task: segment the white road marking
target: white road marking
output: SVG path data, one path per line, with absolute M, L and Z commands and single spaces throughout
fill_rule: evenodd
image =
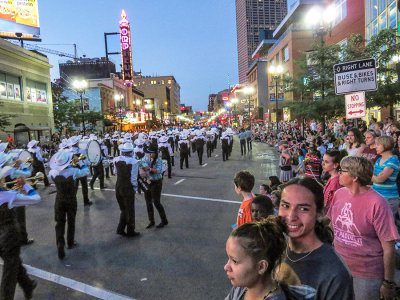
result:
M 184 181 L 186 179 L 182 179 L 180 180 L 173 184 L 176 185 L 177 185 Z
M 87 284 L 65 277 L 55 274 L 33 267 L 29 265 L 24 264 L 24 266 L 27 270 L 28 274 L 49 281 L 66 287 L 80 292 L 94 297 L 99 299 L 108 300 L 110 299 L 115 300 L 136 300 L 133 298 L 129 297 L 116 293 L 96 287 Z M 0 264 L 4 264 L 1 261 Z
M 192 199 L 205 201 L 218 202 L 229 203 L 240 204 L 243 202 L 237 201 L 228 200 L 220 199 L 208 198 L 189 196 L 183 195 L 179 195 L 162 193 L 163 196 L 167 196 L 171 197 L 182 198 Z
M 208 165 L 208 163 L 206 163 L 201 166 L 204 167 Z
M 218 155 L 215 155 L 215 157 L 218 157 Z

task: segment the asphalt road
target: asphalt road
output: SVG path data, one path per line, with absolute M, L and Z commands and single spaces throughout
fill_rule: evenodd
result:
M 136 195 L 136 230 L 142 233 L 138 238 L 124 238 L 115 233 L 119 215 L 119 210 L 114 191 L 115 177 L 106 180 L 107 190 L 100 191 L 96 182 L 94 191 L 89 191 L 89 197 L 95 203 L 90 207 L 84 207 L 80 189 L 78 193 L 78 211 L 76 219 L 76 239 L 79 245 L 76 249 L 66 250 L 67 257 L 62 261 L 58 260 L 55 242 L 54 217 L 53 211 L 55 194 L 48 193 L 55 190 L 54 186 L 47 188 L 40 186 L 39 191 L 43 200 L 35 206 L 27 207 L 27 225 L 29 237 L 36 239 L 33 245 L 22 247 L 21 255 L 31 274 L 39 282 L 34 298 L 39 300 L 102 299 L 224 299 L 231 287 L 223 268 L 226 261 L 225 243 L 236 217 L 241 199 L 234 191 L 232 178 L 236 172 L 245 169 L 250 171 L 257 177 L 254 192 L 258 192 L 258 185 L 267 181 L 268 176 L 276 174 L 277 155 L 275 150 L 265 144 L 253 143 L 253 150 L 245 156 L 241 156 L 238 140 L 235 140 L 232 156 L 229 160 L 223 163 L 220 144 L 209 159 L 204 154 L 203 167 L 199 165 L 196 152 L 190 157 L 189 169 L 180 170 L 177 163 L 173 169 L 172 179 L 164 178 L 162 202 L 166 210 L 169 225 L 162 229 L 144 229 L 148 223 L 145 203 L 143 195 Z M 15 299 L 23 299 L 22 291 L 18 286 Z M 156 211 L 156 224 L 160 221 Z

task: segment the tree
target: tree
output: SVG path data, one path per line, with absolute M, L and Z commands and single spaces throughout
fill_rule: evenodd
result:
M 61 85 L 56 83 L 52 83 L 52 89 L 53 109 L 55 128 L 61 131 L 64 127 L 68 129 L 68 128 L 72 128 L 73 125 L 80 122 L 78 113 L 79 107 L 75 102 L 68 101 L 67 97 L 63 96 L 64 89 Z
M 103 113 L 94 111 L 89 111 L 84 113 L 84 118 L 87 123 L 87 124 L 91 125 L 92 128 L 96 127 L 97 122 L 100 121 L 104 121 L 105 119 Z

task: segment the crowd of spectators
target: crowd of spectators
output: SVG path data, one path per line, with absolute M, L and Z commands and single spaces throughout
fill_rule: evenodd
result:
M 263 299 L 291 299 L 289 288 L 300 285 L 302 291 L 314 295 L 314 299 L 396 299 L 397 287 L 394 281 L 396 252 L 395 244 L 400 238 L 396 224 L 400 225 L 399 204 L 400 176 L 400 124 L 392 118 L 386 118 L 384 123 L 372 119 L 368 125 L 364 122 L 355 123 L 338 120 L 322 124 L 313 121 L 302 124 L 296 121 L 279 123 L 279 128 L 257 125 L 253 129 L 253 139 L 275 148 L 280 154 L 278 176 L 270 176 L 266 182 L 258 187 L 259 195 L 253 194 L 250 186 L 255 184 L 254 178 L 247 170 L 237 173 L 234 180 L 236 192 L 245 187 L 244 200 L 238 215 L 238 225 L 228 241 L 232 244 L 233 237 L 246 236 L 246 247 L 256 245 L 258 239 L 267 244 L 267 236 L 261 238 L 253 234 L 247 236 L 251 227 L 244 228 L 242 224 L 256 222 L 260 236 L 264 226 L 271 226 L 272 219 L 268 219 L 270 215 L 279 215 L 285 224 L 276 235 L 285 234 L 289 242 L 285 249 L 275 249 L 282 252 L 283 261 L 274 261 L 276 276 L 261 276 L 259 290 L 269 295 Z M 226 299 L 239 299 L 247 293 L 257 293 L 246 283 L 239 289 L 234 287 Z M 263 260 L 269 261 L 267 251 L 264 256 L 251 256 L 255 266 Z M 237 287 L 231 278 L 233 269 L 229 261 L 225 269 L 233 285 Z M 270 278 L 278 279 L 275 285 L 271 283 Z

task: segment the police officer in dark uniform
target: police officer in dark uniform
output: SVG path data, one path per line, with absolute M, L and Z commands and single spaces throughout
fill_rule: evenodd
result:
M 123 236 L 132 237 L 137 236 L 141 233 L 135 231 L 135 192 L 138 186 L 137 180 L 138 174 L 138 161 L 133 156 L 134 148 L 132 143 L 120 144 L 119 148 L 121 155 L 113 159 L 114 172 L 117 176 L 117 179 L 115 188 L 116 196 L 120 209 L 120 217 L 116 233 Z
M 65 241 L 64 237 L 65 229 L 65 223 L 68 222 L 67 233 L 67 248 L 71 249 L 77 246 L 77 244 L 74 239 L 75 235 L 75 220 L 77 209 L 77 202 L 75 184 L 76 186 L 75 179 L 89 175 L 89 170 L 85 165 L 80 169 L 76 167 L 79 162 L 79 158 L 70 151 L 59 151 L 51 158 L 50 165 L 51 170 L 49 174 L 50 178 L 54 181 L 57 191 L 55 202 L 55 218 L 56 224 L 55 228 L 56 234 L 56 240 L 59 260 L 65 258 Z

